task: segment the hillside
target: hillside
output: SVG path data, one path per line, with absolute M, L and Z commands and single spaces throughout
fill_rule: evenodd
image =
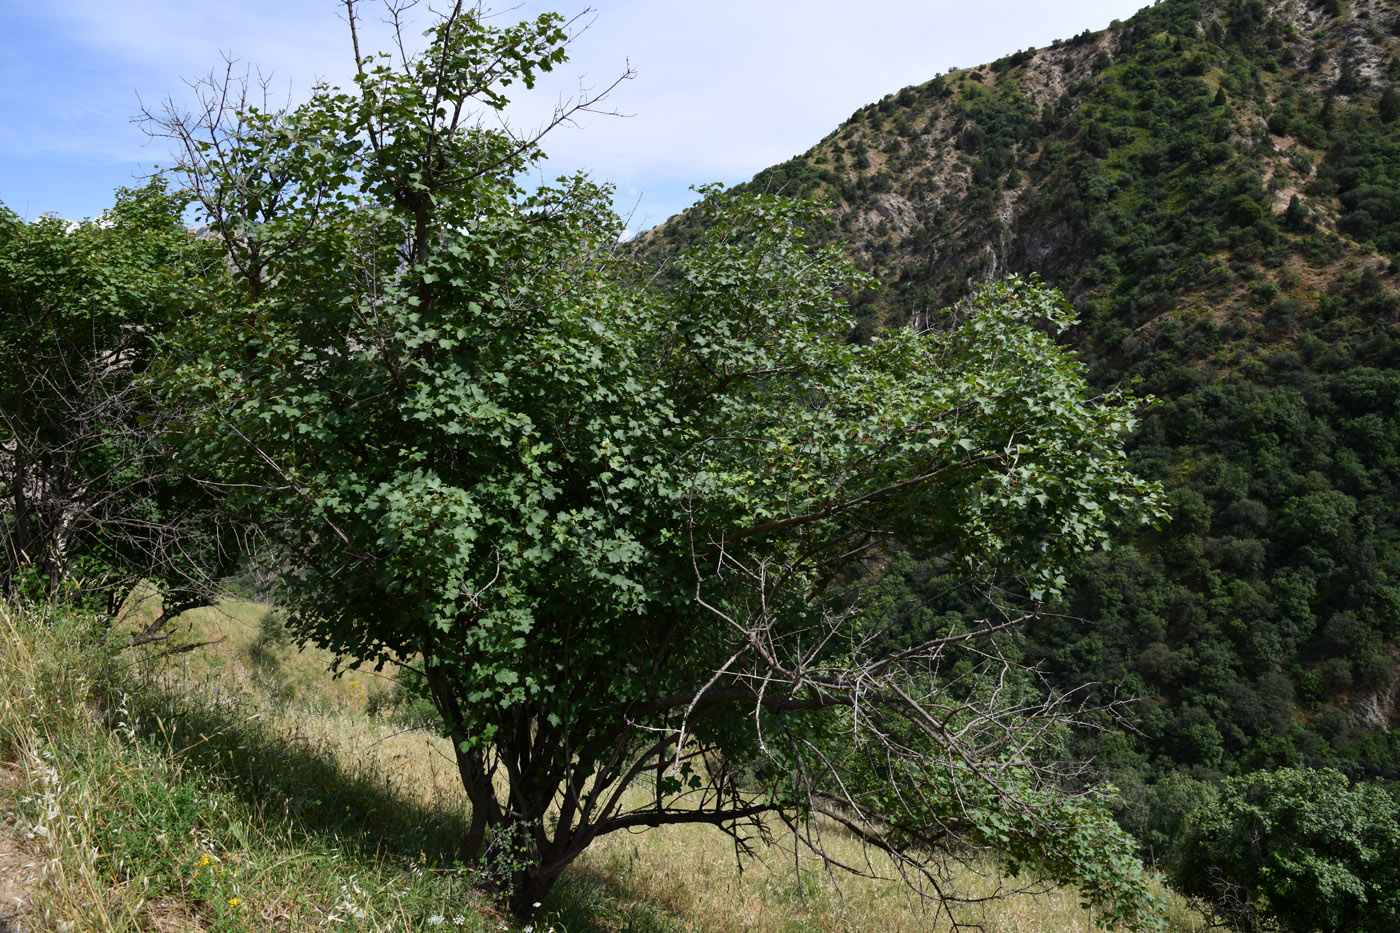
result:
M 856 301 L 852 340 L 864 341 L 888 326 L 940 326 L 937 309 L 958 305 L 979 283 L 1011 273 L 1036 273 L 1068 295 L 1082 321 L 1070 338 L 1099 386 L 1128 385 L 1157 398 L 1133 444 L 1136 467 L 1169 488 L 1175 521 L 1090 559 L 1065 614 L 1033 630 L 1024 650 L 1063 684 L 1124 684 L 1140 701 L 1131 716 L 1138 732 L 1085 741 L 1135 803 L 1124 816 L 1150 852 L 1170 843 L 1195 782 L 1261 768 L 1328 765 L 1368 781 L 1400 781 L 1397 674 L 1400 630 L 1400 328 L 1396 302 L 1400 238 L 1400 4 L 1376 0 L 1163 0 L 1122 24 L 909 87 L 865 107 L 802 156 L 759 173 L 749 186 L 827 202 L 835 223 L 816 237 L 842 241 L 885 287 Z M 904 554 L 881 582 L 883 597 L 910 619 L 950 608 L 929 604 L 941 583 L 931 563 Z M 695 219 L 683 214 L 650 236 L 645 248 L 662 255 L 693 236 Z
M 731 839 L 706 827 L 676 827 L 618 834 L 591 850 L 550 896 L 539 919 L 521 928 L 491 899 L 489 868 L 459 865 L 452 855 L 468 809 L 450 760 L 449 742 L 430 726 L 431 712 L 406 697 L 387 676 L 356 669 L 332 679 L 326 652 L 292 643 L 266 605 L 241 601 L 187 613 L 169 641 L 122 652 L 103 641 L 101 622 L 81 612 L 0 602 L 0 839 L 0 930 L 153 931 L 184 933 L 291 930 L 406 930 L 688 933 L 695 931 L 907 931 L 948 928 L 892 878 L 849 878 L 839 885 L 781 831 L 760 842 L 740 873 Z M 1095 917 L 1070 890 L 1031 885 L 1025 894 L 1009 891 L 995 864 L 983 876 L 959 878 L 980 895 L 1002 886 L 1001 897 L 967 906 L 964 917 L 992 933 L 1050 933 L 1091 928 Z M 1169 931 L 1203 930 L 1200 917 L 1169 895 Z M 855 865 L 861 858 L 858 843 L 833 832 L 827 842 Z

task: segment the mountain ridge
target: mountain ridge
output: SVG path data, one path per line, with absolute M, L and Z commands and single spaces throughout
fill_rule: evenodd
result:
M 972 284 L 1009 272 L 1037 272 L 1078 301 L 1102 291 L 1087 261 L 1116 244 L 1091 242 L 1113 232 L 1073 226 L 1083 214 L 1064 204 L 1065 194 L 1066 168 L 1080 170 L 1083 155 L 1111 164 L 1132 159 L 1133 136 L 1174 130 L 1200 114 L 1201 100 L 1231 84 L 1228 110 L 1210 123 L 1212 146 L 1229 145 L 1236 157 L 1206 150 L 1196 154 L 1220 174 L 1235 174 L 1237 187 L 1248 187 L 1250 175 L 1233 171 L 1246 156 L 1271 214 L 1283 219 L 1291 195 L 1301 195 L 1298 209 L 1334 230 L 1341 211 L 1325 197 L 1301 193 L 1325 149 L 1303 147 L 1294 137 L 1268 135 L 1278 77 L 1308 74 L 1308 94 L 1367 84 L 1339 97 L 1345 106 L 1357 95 L 1377 96 L 1384 74 L 1397 72 L 1395 32 L 1400 21 L 1393 9 L 1361 0 L 1345 6 L 1341 19 L 1327 19 L 1321 7 L 1294 2 L 1206 4 L 1171 0 L 1143 10 L 1125 24 L 939 76 L 868 105 L 801 156 L 760 172 L 747 187 L 825 200 L 856 257 L 888 283 L 877 324 L 889 325 L 891 307 L 941 307 L 964 298 Z M 1182 114 L 1167 114 L 1167 126 L 1138 127 L 1083 117 L 1085 106 L 1102 109 L 1105 91 L 1122 91 L 1125 55 L 1140 58 L 1154 44 L 1181 45 L 1169 32 L 1186 18 L 1208 38 L 1211 29 L 1244 31 L 1264 27 L 1253 51 L 1267 50 L 1266 68 L 1246 60 L 1253 73 L 1230 75 L 1231 55 L 1181 54 L 1173 89 Z M 1112 172 L 1081 193 L 1091 201 L 1112 199 Z M 1336 45 L 1311 71 L 1279 65 L 1277 52 L 1293 63 Z M 1383 258 L 1353 242 L 1339 245 L 1353 261 Z M 1370 19 L 1389 18 L 1382 44 L 1362 15 Z M 1203 220 L 1218 221 L 1227 204 L 1200 213 Z M 913 284 L 938 282 L 936 295 L 920 294 Z M 1240 101 L 1237 86 L 1252 80 L 1259 85 Z M 663 240 L 677 227 L 675 220 L 657 231 Z M 1180 92 L 1197 84 L 1196 102 Z M 1222 47 L 1238 59 L 1239 44 Z

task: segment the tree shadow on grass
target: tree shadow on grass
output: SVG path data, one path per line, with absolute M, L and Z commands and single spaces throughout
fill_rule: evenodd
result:
M 214 777 L 222 789 L 243 801 L 262 823 L 324 841 L 348 853 L 370 859 L 388 857 L 422 861 L 443 867 L 454 861 L 457 843 L 467 828 L 465 809 L 431 808 L 408 798 L 385 777 L 363 768 L 357 773 L 342 766 L 327 746 L 303 735 L 287 735 L 271 726 L 247 697 L 215 687 L 199 696 L 181 695 L 174 689 L 153 687 L 128 696 L 132 714 L 149 724 L 159 722 L 166 740 L 184 765 Z
M 260 715 L 250 698 L 211 684 L 199 692 L 154 686 L 126 696 L 127 712 L 135 719 L 158 727 L 183 766 L 209 777 L 246 805 L 257 821 L 275 834 L 302 835 L 359 860 L 376 861 L 387 858 L 437 867 L 454 867 L 457 843 L 468 826 L 465 807 L 455 810 L 431 808 L 409 799 L 386 778 L 367 769 L 354 773 L 341 765 L 326 745 L 303 736 L 283 734 Z M 534 929 L 562 933 L 672 933 L 688 927 L 659 907 L 634 898 L 605 873 L 574 865 L 549 895 Z
M 603 872 L 577 865 L 570 868 L 545 900 L 535 929 L 546 932 L 553 928 L 558 933 L 611 933 L 618 930 L 627 933 L 681 933 L 695 929 L 669 913 L 664 907 L 630 896 L 625 887 Z

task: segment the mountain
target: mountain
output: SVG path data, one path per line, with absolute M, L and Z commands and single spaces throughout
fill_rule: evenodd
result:
M 841 241 L 885 287 L 857 300 L 852 340 L 866 340 L 884 327 L 938 324 L 937 309 L 958 305 L 981 282 L 1010 273 L 1037 274 L 1066 293 L 1082 321 L 1069 337 L 1100 386 L 1130 383 L 1156 398 L 1131 446 L 1136 467 L 1168 488 L 1175 520 L 1090 558 L 1064 614 L 1031 630 L 1025 651 L 1065 684 L 1122 684 L 1137 697 L 1134 733 L 1087 739 L 1086 746 L 1141 806 L 1124 817 L 1148 847 L 1166 843 L 1179 824 L 1180 787 L 1258 768 L 1329 765 L 1369 781 L 1400 782 L 1400 315 L 1400 3 L 1388 0 L 1162 0 L 1123 23 L 909 87 L 868 105 L 801 156 L 760 172 L 747 187 L 813 198 L 829 204 L 834 225 L 816 236 Z M 901 555 L 881 585 L 902 589 L 905 612 L 938 589 L 937 572 L 915 555 Z M 686 213 L 650 234 L 642 248 L 658 256 L 690 240 L 698 219 Z

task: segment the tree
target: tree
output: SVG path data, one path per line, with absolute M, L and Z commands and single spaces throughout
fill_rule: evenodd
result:
M 1090 398 L 1079 367 L 1052 339 L 1071 322 L 1061 298 L 1032 282 L 992 286 L 937 333 L 898 332 L 865 347 L 847 344 L 844 296 L 869 285 L 837 251 L 807 249 L 802 238 L 823 217 L 803 203 L 706 193 L 704 230 L 659 288 L 615 246 L 622 227 L 603 188 L 576 176 L 530 193 L 516 181 L 538 156 L 537 138 L 485 124 L 506 105 L 503 90 L 563 61 L 567 32 L 557 15 L 501 30 L 459 3 L 432 27 L 426 51 L 398 62 L 362 57 L 354 92 L 319 86 L 305 105 L 276 113 L 245 105 L 247 87 L 208 83 L 204 107 L 159 118 L 239 276 L 175 337 L 161 382 L 185 423 L 185 460 L 242 520 L 280 548 L 301 632 L 345 657 L 404 665 L 441 712 L 473 810 L 461 857 L 485 862 L 516 912 L 528 916 L 567 865 L 599 835 L 635 827 L 704 822 L 731 832 L 740 850 L 773 819 L 788 820 L 818 852 L 823 829 L 852 833 L 886 852 L 897 868 L 947 894 L 934 854 L 991 848 L 1080 888 L 1118 920 L 1143 921 L 1153 910 L 1141 872 L 1094 789 L 1074 793 L 1057 753 L 1075 698 L 1047 695 L 1033 674 L 1006 663 L 996 643 L 1063 585 L 1066 564 L 1103 543 L 1110 525 L 1156 514 L 1156 490 L 1127 472 L 1119 444 L 1135 422 L 1126 397 Z M 911 546 L 985 588 L 1006 613 L 894 650 L 844 584 L 895 546 Z
M 1400 90 L 1393 86 L 1387 86 L 1380 98 L 1377 107 L 1377 114 L 1384 123 L 1392 123 L 1400 114 Z
M 1265 931 L 1386 933 L 1400 928 L 1400 807 L 1388 793 L 1377 785 L 1351 784 L 1342 773 L 1329 769 L 1314 771 L 1286 769 L 1227 779 L 1218 794 L 1189 815 L 1184 837 L 1170 861 L 1173 884 L 1200 902 L 1207 911 L 1241 931 Z
M 166 608 L 173 612 L 205 597 L 181 569 L 196 546 L 184 488 L 159 446 L 161 435 L 152 396 L 140 378 L 152 361 L 156 339 L 182 311 L 177 266 L 193 272 L 201 249 L 179 222 L 185 201 L 157 181 L 141 189 L 120 189 L 115 206 L 98 219 L 72 224 L 50 215 L 29 223 L 0 206 L 0 502 L 0 592 L 48 598 L 77 597 L 113 612 L 140 581 L 151 579 L 172 584 Z

